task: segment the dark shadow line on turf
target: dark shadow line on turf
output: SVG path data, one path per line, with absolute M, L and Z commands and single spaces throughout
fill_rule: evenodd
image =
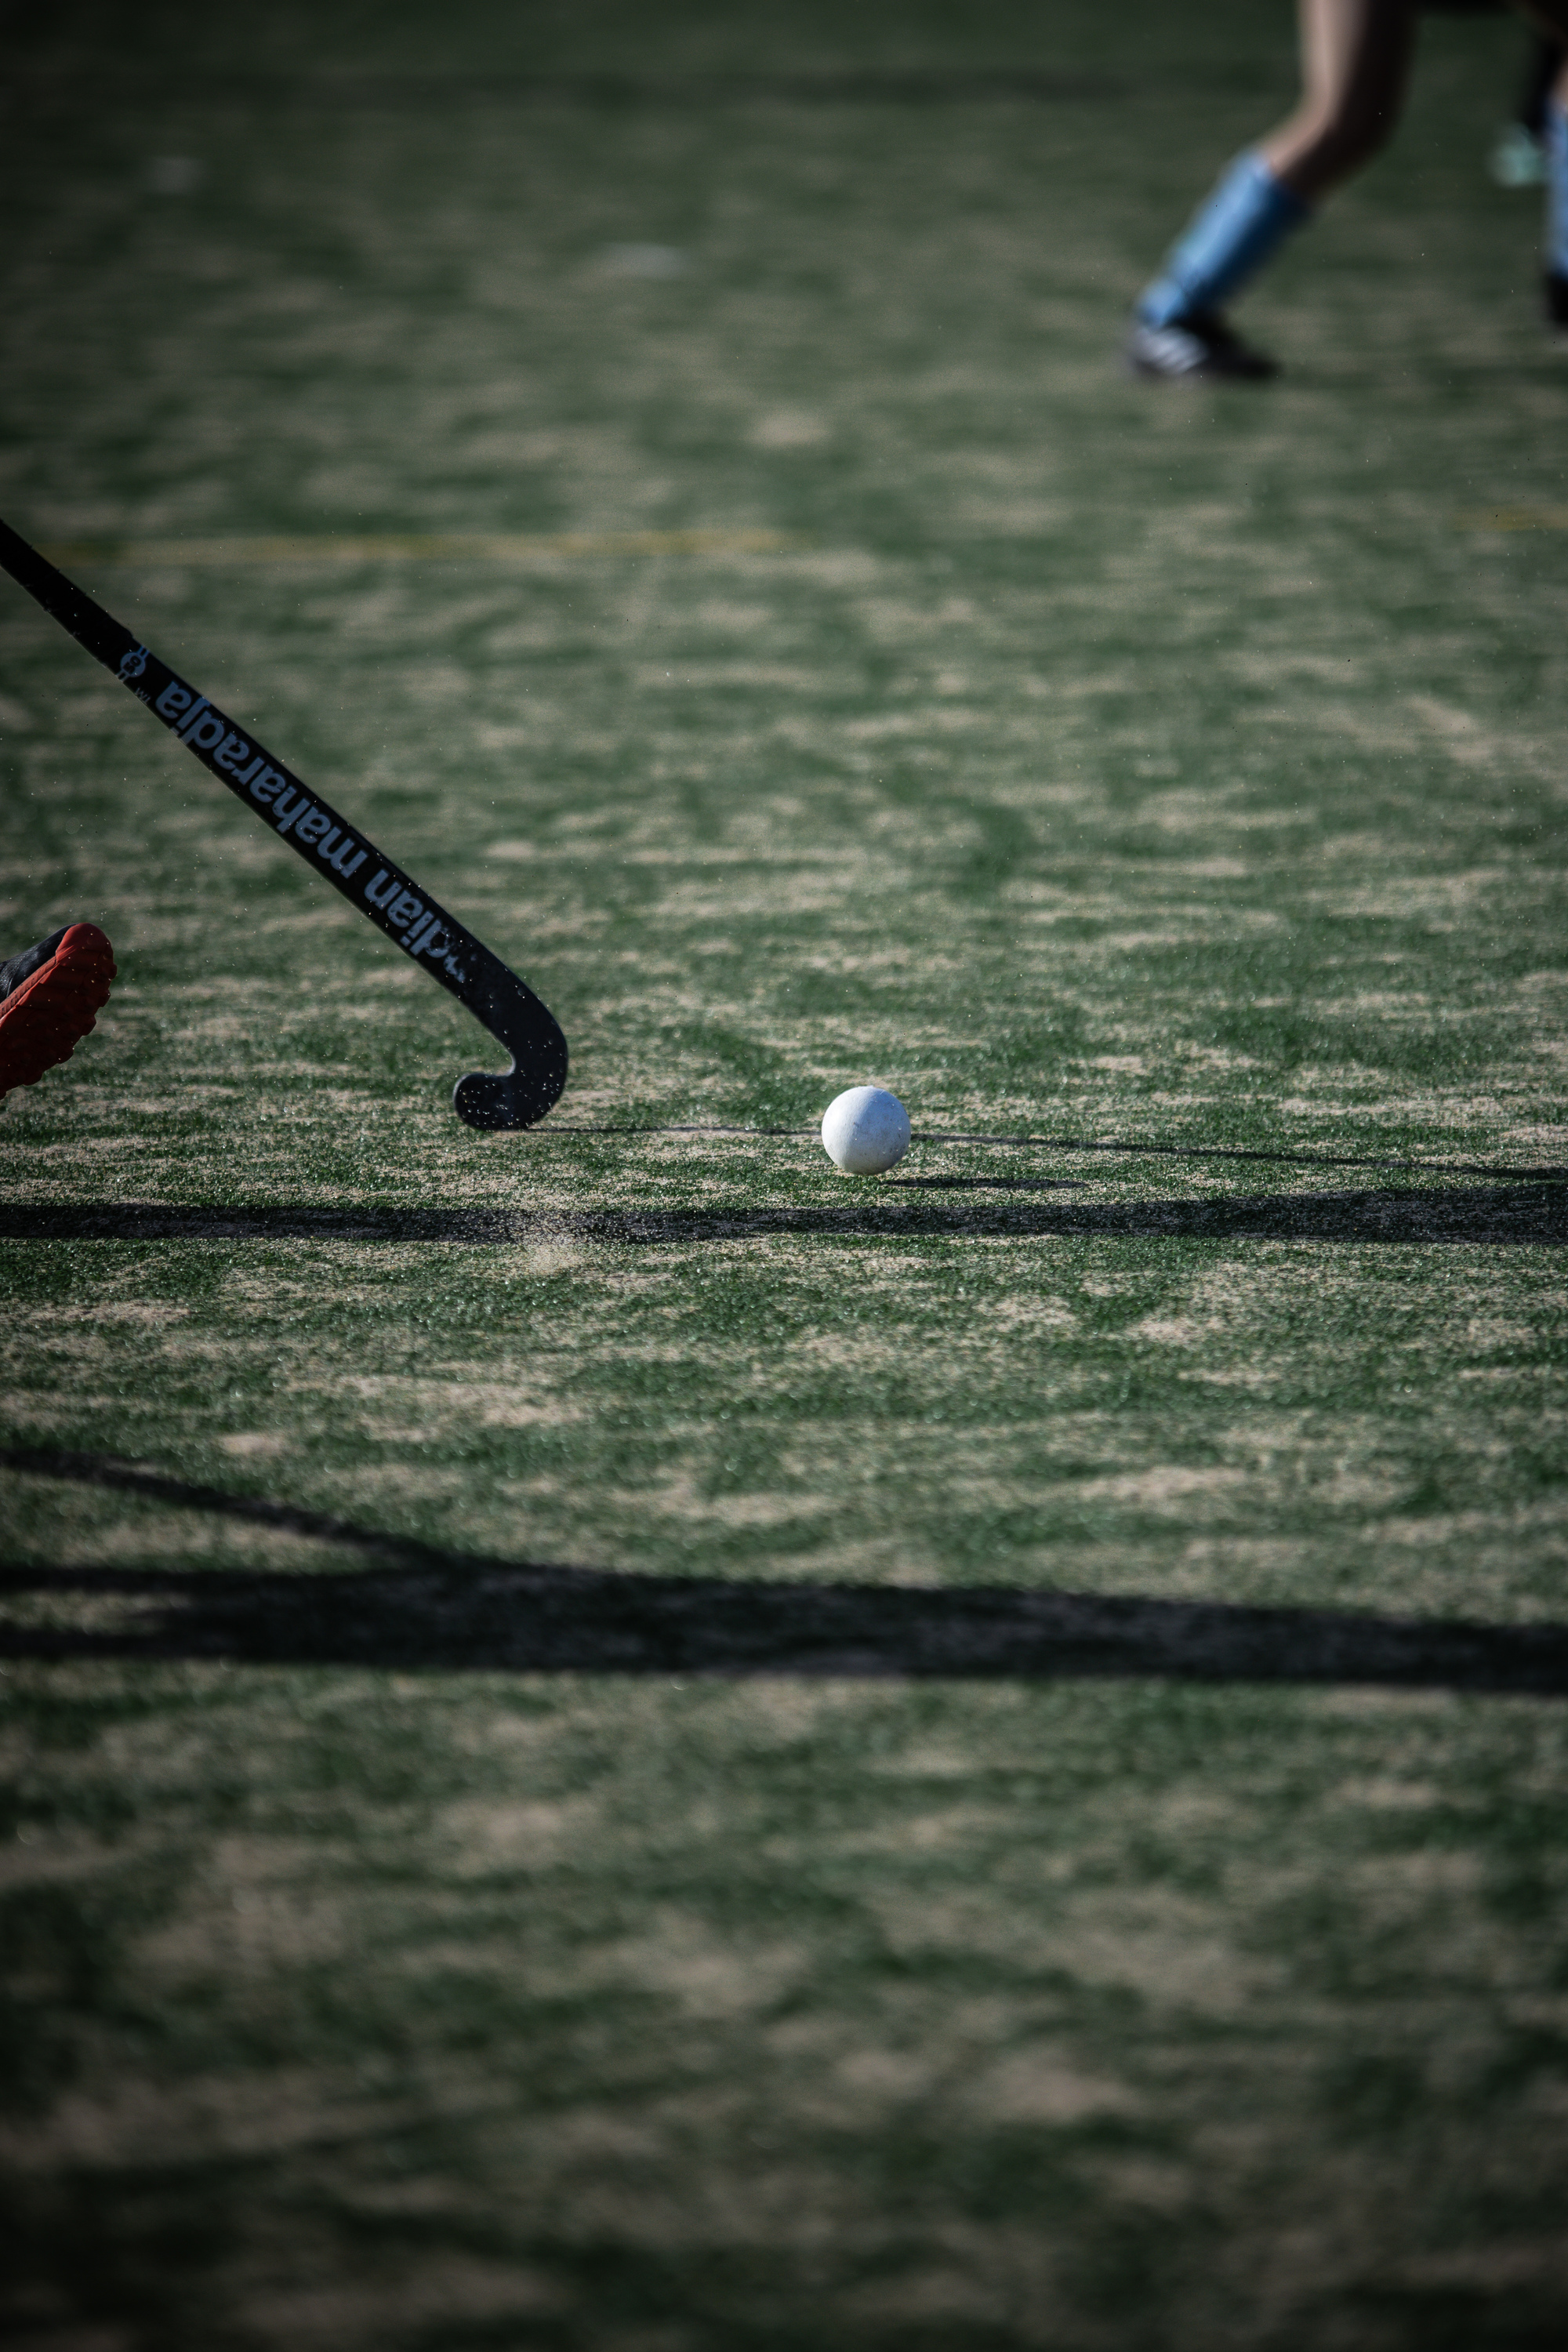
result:
M 268 1204 L 232 1206 L 147 1202 L 0 1204 L 0 1240 L 301 1240 L 494 1244 L 551 1237 L 632 1245 L 693 1244 L 773 1235 L 879 1235 L 935 1238 L 1138 1238 L 1215 1241 L 1249 1239 L 1301 1243 L 1560 1246 L 1568 1242 L 1568 1188 L 1543 1184 L 1500 1187 L 1389 1189 L 1112 1202 L 1026 1202 L 1015 1195 L 1026 1185 L 1007 1179 L 984 1188 L 1010 1195 L 994 1202 L 942 1203 L 910 1193 L 965 1189 L 979 1179 L 882 1179 L 844 1203 L 694 1211 L 514 1211 L 493 1208 L 374 1208 Z
M 910 1144 L 986 1146 L 1011 1149 L 1049 1149 L 1072 1153 L 1256 1162 L 1306 1167 L 1474 1176 L 1505 1181 L 1542 1181 L 1568 1180 L 1568 1166 L 1548 1165 L 1524 1167 L 1414 1158 L 1295 1152 L 1258 1148 L 1186 1145 L 1090 1139 L 1074 1135 L 971 1133 L 966 1131 L 913 1130 Z M 637 1137 L 658 1136 L 820 1140 L 817 1128 L 767 1128 L 707 1124 L 587 1124 L 552 1119 L 526 1132 L 528 1141 L 546 1141 L 555 1135 Z
M 253 1664 L 613 1675 L 1047 1680 L 1136 1677 L 1442 1689 L 1535 1696 L 1568 1696 L 1568 1623 L 1518 1625 L 989 1587 L 955 1589 L 657 1577 L 513 1561 L 447 1550 L 290 1506 L 183 1482 L 111 1457 L 31 1449 L 0 1451 L 0 1467 L 110 1488 L 355 1548 L 384 1564 L 345 1573 L 122 1569 L 90 1565 L 0 1565 L 0 1598 L 80 1599 L 131 1610 L 131 1622 L 95 1630 L 0 1621 L 0 1655 L 37 1659 L 219 1660 Z

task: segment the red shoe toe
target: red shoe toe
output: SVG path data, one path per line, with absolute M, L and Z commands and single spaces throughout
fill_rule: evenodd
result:
M 96 1013 L 107 1003 L 117 971 L 108 936 L 95 924 L 78 924 L 68 927 L 48 961 L 0 1002 L 0 1097 L 16 1086 L 36 1084 L 47 1070 L 69 1058 L 80 1039 L 96 1026 Z

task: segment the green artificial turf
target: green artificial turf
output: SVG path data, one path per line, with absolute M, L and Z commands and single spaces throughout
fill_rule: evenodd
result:
M 1568 1966 L 1563 1698 L 1327 1680 L 1306 1633 L 1269 1635 L 1278 1679 L 838 1676 L 499 1672 L 388 1644 L 367 1582 L 364 1665 L 311 1660 L 344 1579 L 437 1561 L 461 1614 L 465 1557 L 774 1585 L 1037 1591 L 1544 1628 L 1565 1618 L 1563 1192 L 1567 1146 L 1562 816 L 1568 642 L 1568 368 L 1540 332 L 1535 205 L 1483 172 L 1523 56 L 1513 19 L 1436 17 L 1399 142 L 1282 259 L 1244 313 L 1288 370 L 1278 384 L 1167 394 L 1116 373 L 1125 303 L 1217 167 L 1290 100 L 1288 7 L 731 8 L 111 10 L 75 1 L 10 33 L 0 511 L 364 827 L 538 988 L 572 1041 L 569 1091 L 535 1134 L 477 1136 L 446 1105 L 490 1043 L 0 579 L 1 953 L 76 917 L 107 925 L 121 976 L 95 1035 L 0 1114 L 5 1339 L 0 1957 L 5 1970 L 3 2309 L 37 2352 L 466 2352 L 1524 2351 L 1568 2327 Z M 837 1177 L 810 1132 L 831 1094 L 867 1078 L 895 1087 L 921 1131 L 1056 1142 L 920 1142 L 890 1180 Z M 273 1579 L 282 1662 L 178 1655 L 223 1580 Z M 531 542 L 458 556 L 373 543 L 458 533 Z

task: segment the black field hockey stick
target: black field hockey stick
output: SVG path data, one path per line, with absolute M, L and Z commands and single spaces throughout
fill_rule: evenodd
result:
M 563 1032 L 544 1004 L 502 961 L 289 769 L 168 667 L 18 535 L 0 521 L 0 564 L 86 649 L 174 732 L 207 770 L 478 1019 L 512 1056 L 507 1074 L 469 1073 L 454 1087 L 454 1110 L 468 1125 L 486 1129 L 525 1129 L 541 1119 L 557 1101 L 565 1082 L 568 1051 Z

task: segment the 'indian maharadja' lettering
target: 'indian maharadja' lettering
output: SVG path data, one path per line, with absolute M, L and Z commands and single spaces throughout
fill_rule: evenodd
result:
M 287 837 L 342 881 L 351 880 L 367 862 L 368 851 L 282 770 L 274 765 L 203 696 L 174 677 L 152 700 L 152 708 L 209 767 L 266 811 L 277 833 Z M 468 979 L 451 929 L 409 887 L 402 876 L 380 865 L 362 886 L 362 896 L 412 959 L 440 963 L 455 983 L 464 986 Z M 127 656 L 126 682 L 146 668 L 145 648 L 138 648 L 143 658 L 134 668 Z

